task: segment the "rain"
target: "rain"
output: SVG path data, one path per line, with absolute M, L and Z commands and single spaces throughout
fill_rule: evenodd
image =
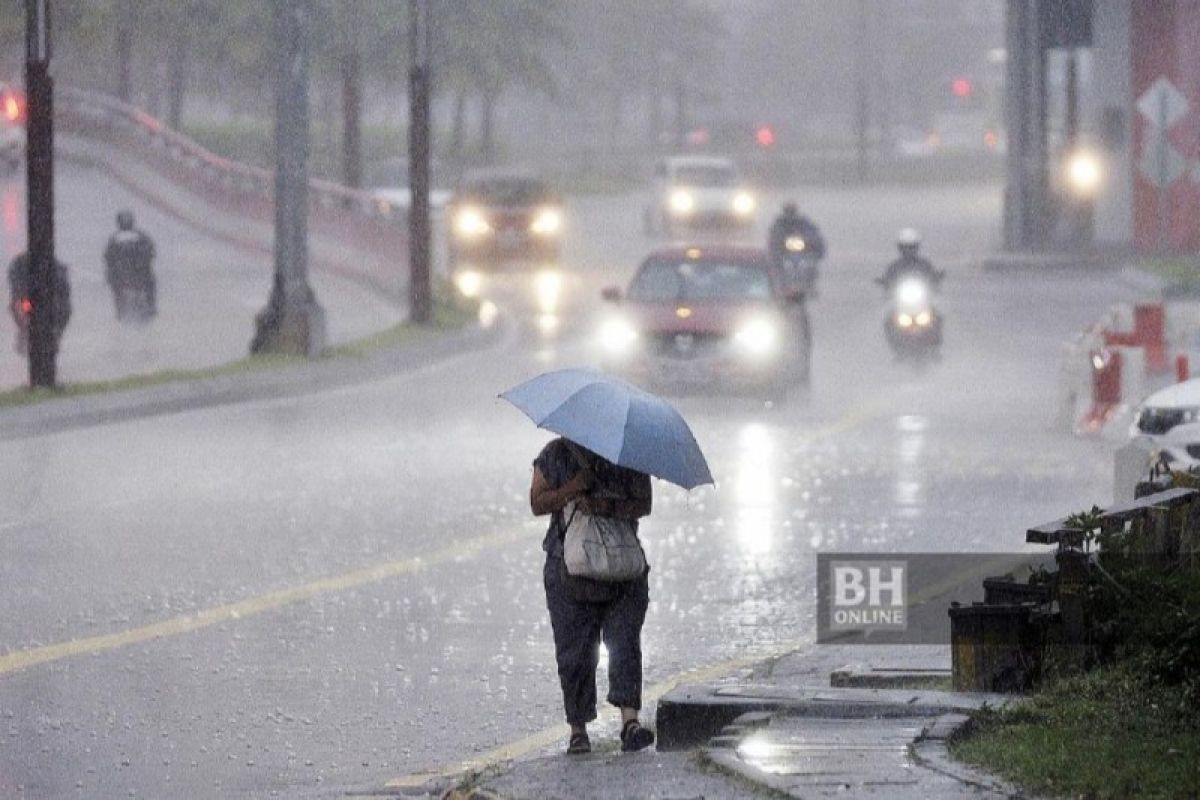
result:
M 563 705 L 542 571 L 548 517 L 531 514 L 532 461 L 554 436 L 498 396 L 553 369 L 601 370 L 664 398 L 687 420 L 715 481 L 689 490 L 655 478 L 652 512 L 639 523 L 651 600 L 642 634 L 646 726 L 659 696 L 697 669 L 735 677 L 784 652 L 817 651 L 817 553 L 1018 553 L 1028 527 L 1113 498 L 1113 451 L 1127 440 L 1128 417 L 1086 437 L 1061 422 L 1085 412 L 1090 386 L 1071 384 L 1068 343 L 1148 291 L 1096 253 L 1191 252 L 1200 244 L 1171 217 L 1165 230 L 1130 188 L 1133 138 L 1112 135 L 1138 112 L 1113 102 L 1105 38 L 1123 30 L 1096 2 L 1091 45 L 1047 49 L 1038 145 L 1011 125 L 1033 84 L 1014 85 L 1013 40 L 1003 0 L 581 0 L 93 0 L 52 3 L 53 253 L 69 270 L 70 320 L 55 329 L 5 313 L 0 333 L 0 798 L 333 797 L 394 791 L 466 765 L 561 753 Z M 30 237 L 34 93 L 26 84 L 26 2 L 0 1 L 0 252 L 6 265 L 37 244 Z M 106 249 L 123 209 L 153 244 L 154 313 L 125 318 Z M 767 248 L 772 225 L 789 203 L 818 227 L 825 254 L 796 256 L 812 275 Z M 908 246 L 937 271 L 912 309 L 878 280 Z M 1075 195 L 1063 173 L 1080 143 L 1110 149 L 1096 194 Z M 415 144 L 414 87 L 428 79 L 428 148 Z M 36 364 L 53 341 L 54 388 L 30 389 Z M 663 265 L 671 284 L 662 298 L 638 282 L 644 265 Z M 617 741 L 619 720 L 603 707 L 591 739 Z M 1045 181 L 1027 181 L 1013 149 L 1041 157 Z M 598 677 L 602 701 L 610 653 L 602 650 Z

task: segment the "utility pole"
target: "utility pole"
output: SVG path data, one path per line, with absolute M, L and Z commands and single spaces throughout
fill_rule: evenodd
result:
M 431 229 L 429 199 L 431 134 L 430 129 L 430 6 L 428 0 L 409 0 L 409 25 L 411 62 L 409 94 L 410 104 L 409 135 L 410 181 L 411 198 L 409 215 L 410 305 L 410 321 L 426 325 L 432 318 L 431 267 Z
M 281 353 L 316 357 L 325 346 L 325 316 L 308 282 L 308 186 L 307 163 L 309 130 L 308 71 L 309 42 L 312 17 L 311 0 L 273 0 L 277 60 L 275 135 L 276 150 L 275 201 L 274 281 L 267 307 L 256 317 L 256 332 L 250 347 L 252 353 Z
M 132 103 L 132 72 L 134 15 L 133 0 L 118 0 L 117 9 L 116 49 L 117 65 L 117 97 L 126 103 Z
M 49 68 L 51 53 L 50 0 L 26 0 L 26 51 L 25 80 L 27 99 L 27 255 L 30 273 L 30 300 L 32 304 L 29 333 L 29 379 L 31 388 L 55 386 L 57 345 L 55 326 L 56 291 L 54 245 L 53 154 L 53 86 Z
M 858 34 L 856 81 L 856 123 L 857 177 L 860 182 L 866 182 L 869 170 L 869 146 L 868 131 L 870 120 L 870 103 L 868 75 L 870 60 L 871 37 L 868 32 L 870 18 L 866 0 L 858 0 L 857 8 L 858 22 L 857 28 Z

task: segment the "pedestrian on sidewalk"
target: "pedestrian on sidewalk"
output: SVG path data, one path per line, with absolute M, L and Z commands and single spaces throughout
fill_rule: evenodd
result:
M 568 575 L 564 559 L 564 539 L 568 524 L 563 509 L 573 501 L 584 513 L 632 520 L 634 525 L 651 511 L 652 495 L 649 475 L 614 464 L 592 452 L 560 437 L 548 443 L 534 461 L 530 498 L 534 516 L 551 515 L 543 546 L 546 556 L 543 575 L 566 717 L 571 729 L 567 754 L 589 753 L 591 748 L 586 726 L 597 717 L 596 675 L 601 640 L 608 650 L 609 702 L 620 709 L 622 724 L 620 737 L 623 751 L 641 750 L 654 742 L 653 732 L 641 726 L 638 717 L 642 696 L 641 631 L 648 606 L 648 565 L 639 578 L 620 582 L 599 581 Z

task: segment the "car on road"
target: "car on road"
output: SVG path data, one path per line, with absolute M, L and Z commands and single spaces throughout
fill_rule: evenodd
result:
M 660 160 L 655 167 L 651 200 L 642 213 L 646 234 L 661 233 L 671 235 L 683 228 L 695 229 L 732 227 L 745 229 L 752 225 L 757 204 L 754 194 L 746 187 L 734 162 L 729 158 L 710 156 L 672 156 Z
M 643 385 L 680 390 L 745 390 L 772 400 L 784 400 L 792 390 L 806 387 L 809 381 L 811 342 L 803 295 L 790 287 L 763 247 L 721 244 L 671 247 L 655 250 L 643 261 L 625 291 L 610 286 L 602 293 L 609 306 L 597 333 L 601 368 Z
M 1200 466 L 1200 378 L 1194 378 L 1165 388 L 1151 394 L 1136 409 L 1130 431 L 1131 439 L 1140 440 L 1159 452 L 1161 457 L 1175 470 L 1185 470 Z
M 518 259 L 533 259 L 543 262 L 556 262 L 560 256 L 565 214 L 563 200 L 540 178 L 527 172 L 489 171 L 470 174 L 464 178 L 449 205 L 448 225 L 451 259 L 456 266 L 466 263 L 477 266 Z
M 23 92 L 10 84 L 0 82 L 0 164 L 7 171 L 17 171 L 24 156 L 26 140 L 26 104 Z

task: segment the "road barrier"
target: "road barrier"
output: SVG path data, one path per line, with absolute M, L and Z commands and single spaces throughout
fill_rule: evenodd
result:
M 172 183 L 182 187 L 219 211 L 265 223 L 274 223 L 274 172 L 218 156 L 146 112 L 110 96 L 65 86 L 57 92 L 56 125 L 60 132 L 115 147 L 136 157 Z M 407 295 L 407 212 L 403 209 L 366 191 L 352 189 L 325 180 L 309 180 L 309 226 L 311 233 L 355 251 L 387 256 L 384 260 L 341 257 L 334 263 L 313 257 L 314 266 L 357 278 L 396 300 Z
M 1106 323 L 1096 324 L 1064 346 L 1060 363 L 1059 426 L 1079 434 L 1095 434 L 1119 420 L 1146 396 L 1148 387 L 1158 388 L 1173 377 L 1177 381 L 1187 380 L 1190 372 L 1190 358 L 1186 348 L 1189 338 L 1185 329 L 1196 328 L 1196 323 L 1181 312 L 1173 336 L 1168 335 L 1168 313 L 1162 302 L 1114 306 Z

